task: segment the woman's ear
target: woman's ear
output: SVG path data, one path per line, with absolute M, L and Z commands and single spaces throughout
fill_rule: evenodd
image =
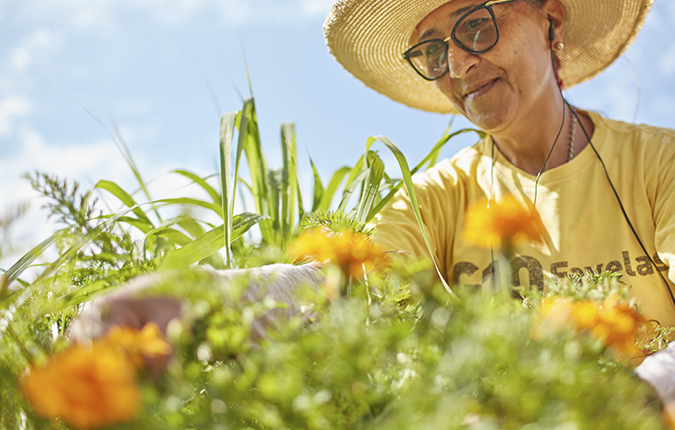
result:
M 557 0 L 544 0 L 541 11 L 547 19 L 549 24 L 548 34 L 549 36 L 549 41 L 553 44 L 564 41 L 565 10 L 561 3 Z

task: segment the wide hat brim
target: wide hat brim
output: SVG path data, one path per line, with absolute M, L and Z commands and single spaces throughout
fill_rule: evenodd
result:
M 426 111 L 444 113 L 457 113 L 452 104 L 436 87 L 434 83 L 425 80 L 415 73 L 401 54 L 409 47 L 413 31 L 419 22 L 431 12 L 449 1 L 445 0 L 336 0 L 324 24 L 324 33 L 329 50 L 343 67 L 368 86 L 396 101 Z M 560 0 L 566 12 L 564 50 L 556 52 L 562 64 L 560 74 L 566 89 L 592 78 L 605 69 L 621 55 L 635 39 L 654 0 Z

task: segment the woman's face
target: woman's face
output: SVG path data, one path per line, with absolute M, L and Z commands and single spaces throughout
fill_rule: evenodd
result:
M 436 85 L 451 101 L 458 111 L 483 130 L 492 133 L 498 133 L 512 126 L 521 120 L 536 118 L 544 103 L 560 103 L 555 96 L 557 86 L 551 63 L 549 39 L 549 18 L 562 24 L 562 7 L 554 0 L 548 0 L 538 9 L 522 1 L 493 5 L 499 32 L 499 42 L 490 50 L 482 54 L 472 54 L 463 50 L 450 40 L 448 53 L 449 73 L 435 81 Z M 418 41 L 449 37 L 456 22 L 467 10 L 482 3 L 476 0 L 455 0 L 436 9 L 421 21 L 417 27 Z M 555 34 L 561 34 L 562 29 L 558 28 Z

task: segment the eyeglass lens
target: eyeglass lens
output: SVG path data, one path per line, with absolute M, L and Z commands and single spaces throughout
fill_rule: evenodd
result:
M 408 57 L 416 70 L 428 79 L 436 79 L 443 75 L 447 70 L 447 43 L 441 40 L 431 40 L 420 44 L 413 50 L 408 53 Z
M 452 35 L 453 40 L 463 49 L 474 54 L 486 52 L 497 43 L 498 34 L 494 17 L 487 8 L 482 7 L 461 18 L 455 25 Z M 408 51 L 407 58 L 416 70 L 427 79 L 434 80 L 444 75 L 448 71 L 447 57 L 448 43 L 439 39 L 435 39 L 426 42 L 422 42 Z
M 490 13 L 487 8 L 480 8 L 462 19 L 456 24 L 453 32 L 454 40 L 464 49 L 470 52 L 477 53 L 482 53 L 492 48 L 497 43 L 497 29 L 493 17 Z

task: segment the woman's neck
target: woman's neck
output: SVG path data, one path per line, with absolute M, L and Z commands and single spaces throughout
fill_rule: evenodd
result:
M 562 165 L 569 161 L 581 151 L 588 143 L 585 134 L 572 123 L 577 120 L 569 106 L 560 104 L 558 109 L 553 108 L 549 112 L 541 111 L 525 116 L 529 119 L 520 122 L 499 133 L 492 133 L 495 144 L 503 155 L 515 166 L 531 175 L 535 175 L 542 171 L 549 170 Z M 591 137 L 594 129 L 593 123 L 584 112 L 577 112 L 580 122 Z M 546 166 L 542 167 L 546 161 Z

